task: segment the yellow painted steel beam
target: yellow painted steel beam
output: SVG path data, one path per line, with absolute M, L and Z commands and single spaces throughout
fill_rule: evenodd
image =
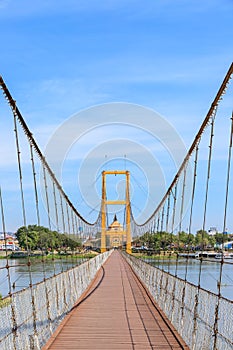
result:
M 131 254 L 131 235 L 130 218 L 130 193 L 129 195 L 130 187 L 130 175 L 129 171 L 127 171 L 126 176 L 126 230 L 127 234 L 126 251 L 127 253 Z
M 129 171 L 121 170 L 113 170 L 109 171 L 104 171 L 102 172 L 104 176 L 105 175 L 120 175 L 120 174 L 124 175 L 128 173 L 129 173 Z
M 106 230 L 106 207 L 105 203 L 106 197 L 106 178 L 104 175 L 102 178 L 102 195 L 101 212 L 101 218 L 102 222 L 101 226 L 101 253 L 105 252 L 106 250 L 106 238 L 105 234 Z
M 126 203 L 126 201 L 124 200 L 109 200 L 105 201 L 105 204 L 110 205 L 125 205 Z

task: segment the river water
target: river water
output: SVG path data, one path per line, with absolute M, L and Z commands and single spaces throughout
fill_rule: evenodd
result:
M 9 268 L 10 274 L 11 288 L 13 285 L 12 291 L 18 291 L 29 286 L 29 274 L 27 265 L 27 259 L 9 259 L 9 264 L 11 267 Z M 203 261 L 201 267 L 201 278 L 200 283 L 202 288 L 217 293 L 217 283 L 219 280 L 220 268 L 221 264 L 217 261 Z M 47 278 L 66 270 L 85 261 L 85 259 L 77 259 L 72 261 L 70 258 L 61 258 L 63 259 L 47 260 L 44 269 L 46 278 Z M 151 259 L 146 259 L 147 262 L 164 270 L 168 271 L 172 274 L 184 279 L 186 272 L 186 260 L 179 259 L 178 263 L 176 265 L 176 261 L 172 261 L 168 262 L 168 260 L 158 261 Z M 222 296 L 233 301 L 233 259 L 231 264 L 224 264 L 222 273 L 221 294 Z M 197 285 L 200 269 L 200 260 L 193 259 L 189 259 L 187 267 L 187 281 Z M 44 276 L 43 268 L 40 261 L 32 263 L 31 270 L 32 282 L 34 284 L 43 280 Z M 2 296 L 6 296 L 9 292 L 9 288 L 6 268 L 0 270 L 0 292 Z M 0 268 L 5 267 L 7 262 L 6 259 L 0 259 Z
M 145 261 L 155 266 L 157 266 L 165 271 L 169 271 L 171 274 L 176 275 L 182 279 L 185 279 L 186 269 L 187 265 L 187 273 L 186 280 L 198 286 L 198 281 L 200 269 L 200 264 L 201 264 L 201 275 L 200 284 L 201 288 L 205 289 L 212 292 L 217 293 L 217 284 L 219 280 L 220 273 L 220 269 L 221 265 L 219 261 L 203 261 L 202 265 L 199 259 L 189 259 L 187 264 L 185 259 L 179 259 L 176 265 L 176 261 L 168 260 L 161 261 L 150 259 L 145 259 Z M 228 299 L 233 300 L 233 259 L 229 259 L 227 263 L 223 264 L 222 274 L 221 289 L 221 295 Z
M 33 284 L 43 281 L 44 277 L 48 278 L 63 271 L 65 271 L 71 268 L 80 264 L 87 260 L 81 258 L 77 259 L 65 258 L 61 258 L 63 259 L 47 260 L 43 267 L 41 261 L 39 260 L 32 261 L 31 270 L 32 282 Z M 21 259 L 9 259 L 8 262 L 9 266 L 10 280 L 12 292 L 16 292 L 29 286 L 29 272 L 27 264 L 27 259 L 19 258 Z M 8 295 L 9 291 L 9 285 L 7 273 L 7 269 L 1 267 L 5 267 L 7 263 L 7 259 L 0 259 L 0 294 L 4 297 Z

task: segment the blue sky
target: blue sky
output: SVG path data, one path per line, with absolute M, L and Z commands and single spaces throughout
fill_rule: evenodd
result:
M 146 2 L 129 0 L 78 1 L 74 0 L 58 1 L 0 0 L 0 22 L 1 26 L 0 39 L 1 46 L 0 71 L 41 148 L 45 149 L 55 130 L 68 118 L 81 110 L 104 103 L 123 102 L 142 105 L 156 111 L 175 127 L 185 146 L 189 147 L 207 111 L 232 60 L 233 54 L 233 0 L 216 1 L 150 0 Z M 67 164 L 66 173 L 77 173 L 80 165 L 79 161 Z M 73 192 L 69 182 L 70 177 L 64 175 L 63 180 L 68 192 Z M 93 144 L 86 142 L 85 147 L 87 154 L 93 148 Z M 138 134 L 139 141 L 149 147 L 149 141 L 143 141 L 143 137 Z M 171 172 L 165 180 L 168 185 L 175 169 Z M 90 211 L 86 208 L 81 208 L 84 215 Z M 2 112 L 6 108 L 1 102 Z M 110 132 L 107 128 L 104 135 Z M 0 127 L 5 128 L 4 122 Z M 138 137 L 132 135 L 131 139 Z

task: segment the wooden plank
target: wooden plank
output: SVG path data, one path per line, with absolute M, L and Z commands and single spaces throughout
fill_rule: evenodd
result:
M 104 266 L 104 278 L 99 286 L 87 299 L 71 312 L 48 343 L 42 350 L 94 349 L 98 350 L 128 349 L 141 350 L 154 349 L 188 349 L 184 342 L 177 336 L 175 330 L 163 320 L 160 313 L 154 306 L 143 287 L 138 280 L 125 260 L 118 251 L 114 251 Z M 98 277 L 101 278 L 101 271 Z

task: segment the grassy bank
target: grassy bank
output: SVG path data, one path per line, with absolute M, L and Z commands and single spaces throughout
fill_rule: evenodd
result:
M 0 295 L 0 308 L 6 307 L 6 306 L 10 305 L 11 301 L 10 297 L 5 297 L 7 298 L 2 299 Z
M 12 253 L 11 251 L 8 251 L 6 255 L 6 251 L 0 251 L 0 259 L 5 259 L 7 255 L 9 257 L 10 257 Z
M 143 259 L 157 260 L 161 260 L 165 259 L 168 260 L 168 259 L 172 260 L 176 260 L 177 256 L 177 254 L 175 253 L 170 253 L 172 254 L 167 253 L 165 254 L 163 253 L 159 254 L 155 254 L 149 255 L 142 253 L 132 253 L 132 255 L 138 258 Z
M 77 253 L 67 252 L 57 253 L 51 254 L 53 253 L 45 254 L 40 253 L 42 252 L 36 251 L 38 252 L 33 252 L 30 256 L 31 261 L 32 260 L 41 260 L 42 258 L 45 260 L 50 260 L 69 259 L 75 260 L 78 259 L 87 259 L 95 257 L 98 253 Z M 26 252 L 17 252 L 15 253 L 13 252 L 8 255 L 9 258 L 18 259 L 26 258 L 26 260 L 28 256 Z M 5 256 L 2 256 L 2 258 L 6 258 L 6 254 Z

